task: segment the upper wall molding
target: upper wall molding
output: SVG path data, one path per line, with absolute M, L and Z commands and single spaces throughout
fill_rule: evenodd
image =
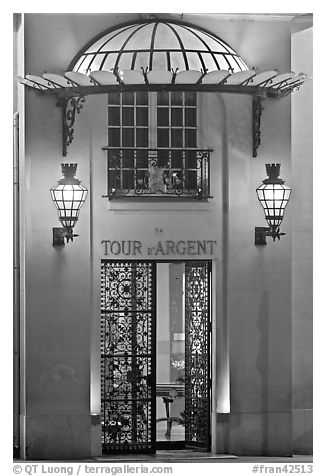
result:
M 243 21 L 268 21 L 301 22 L 312 21 L 313 15 L 312 13 L 229 13 L 199 14 L 182 14 L 184 19 L 191 18 L 194 20 L 199 17 L 207 17 L 212 18 L 218 20 L 232 21 L 236 20 Z

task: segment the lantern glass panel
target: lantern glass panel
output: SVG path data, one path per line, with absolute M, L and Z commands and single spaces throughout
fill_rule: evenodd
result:
M 265 217 L 269 226 L 274 227 L 279 227 L 282 221 L 284 213 L 285 208 L 289 200 L 291 191 L 288 187 L 282 184 L 270 184 L 262 184 L 257 190 L 257 195 L 259 200 L 261 204 L 264 209 Z
M 79 184 L 58 184 L 57 186 L 51 189 L 51 193 L 52 199 L 58 211 L 59 218 L 63 226 L 66 227 L 72 228 L 75 224 L 78 219 L 80 210 L 83 204 L 86 199 L 87 193 L 87 189 Z

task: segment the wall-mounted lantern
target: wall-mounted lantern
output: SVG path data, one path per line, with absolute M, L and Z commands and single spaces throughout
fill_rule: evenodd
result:
M 86 199 L 87 194 L 87 190 L 75 176 L 77 169 L 77 164 L 61 164 L 62 170 L 63 178 L 58 181 L 58 185 L 52 187 L 50 191 L 53 202 L 57 209 L 59 218 L 63 228 L 53 228 L 53 246 L 64 245 L 64 238 L 66 238 L 67 242 L 72 241 L 74 237 L 79 235 L 73 234 L 73 229 L 79 217 L 80 210 Z
M 276 238 L 280 239 L 280 236 L 286 234 L 280 232 L 280 226 L 282 222 L 285 208 L 290 198 L 291 190 L 288 186 L 284 185 L 284 180 L 279 178 L 281 164 L 265 164 L 268 179 L 263 180 L 263 184 L 259 186 L 256 190 L 258 198 L 264 210 L 265 218 L 269 226 L 270 227 L 255 227 L 255 245 L 266 245 L 266 236 L 271 236 L 274 242 Z

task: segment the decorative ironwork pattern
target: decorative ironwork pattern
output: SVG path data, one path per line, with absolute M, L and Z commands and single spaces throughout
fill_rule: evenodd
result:
M 102 428 L 102 443 L 104 452 L 126 453 L 155 452 L 155 420 L 156 416 L 155 397 L 155 312 L 155 263 L 149 262 L 114 262 L 102 259 L 101 266 L 101 382 Z
M 199 448 L 210 451 L 210 319 L 210 272 L 211 264 L 207 261 L 196 261 L 192 262 L 186 261 L 185 266 L 185 372 L 186 377 L 185 388 L 185 435 L 186 447 Z
M 263 107 L 261 103 L 261 98 L 258 96 L 253 96 L 252 109 L 252 124 L 253 146 L 253 157 L 257 157 L 257 150 L 261 143 L 261 117 L 263 109 Z
M 209 162 L 211 150 L 185 149 L 176 149 L 118 148 L 108 148 L 108 199 L 115 199 L 125 197 L 179 197 L 203 200 L 209 198 Z
M 76 114 L 79 114 L 85 102 L 85 96 L 76 96 L 78 97 L 63 98 L 59 99 L 57 103 L 57 107 L 62 107 L 62 116 L 63 138 L 63 156 L 66 156 L 68 147 L 73 141 L 74 127 L 75 120 L 76 118 Z

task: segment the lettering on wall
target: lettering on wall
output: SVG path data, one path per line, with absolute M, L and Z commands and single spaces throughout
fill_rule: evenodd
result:
M 102 240 L 101 244 L 104 245 L 104 256 L 133 256 L 137 257 L 142 256 L 158 257 L 167 256 L 181 256 L 185 255 L 194 256 L 209 256 L 214 255 L 215 252 L 216 240 L 182 240 L 178 241 L 170 240 L 160 240 L 151 246 L 144 246 L 142 242 L 137 240 L 123 240 L 119 241 L 115 240 Z

